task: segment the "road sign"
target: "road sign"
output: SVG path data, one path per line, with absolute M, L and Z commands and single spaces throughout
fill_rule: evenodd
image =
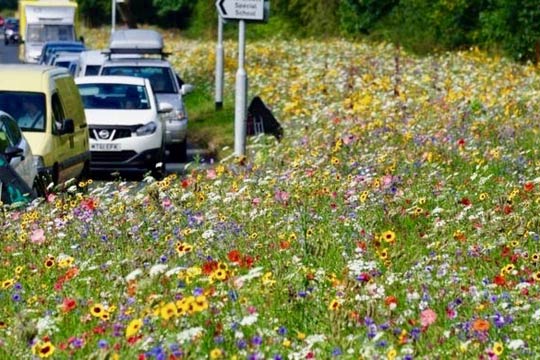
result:
M 264 21 L 267 10 L 265 10 L 265 0 L 216 0 L 216 6 L 219 13 L 223 19 L 257 21 Z

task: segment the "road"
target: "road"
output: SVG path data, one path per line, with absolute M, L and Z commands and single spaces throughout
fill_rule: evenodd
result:
M 186 164 L 192 162 L 196 159 L 202 162 L 203 166 L 209 163 L 211 155 L 209 154 L 207 150 L 199 148 L 193 145 L 188 143 L 187 159 L 187 163 L 180 163 L 176 162 L 168 161 L 166 167 L 168 173 L 175 173 L 182 174 L 185 172 L 185 168 Z M 13 44 L 5 46 L 3 39 L 0 43 L 0 66 L 3 64 L 20 63 L 18 59 L 18 46 Z

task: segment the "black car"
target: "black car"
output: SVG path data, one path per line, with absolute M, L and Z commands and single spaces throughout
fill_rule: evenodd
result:
M 8 18 L 5 20 L 4 29 L 4 42 L 6 46 L 10 43 L 18 43 L 19 41 L 19 20 L 15 18 Z

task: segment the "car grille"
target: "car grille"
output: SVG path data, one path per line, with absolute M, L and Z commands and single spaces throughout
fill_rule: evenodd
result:
M 111 151 L 113 152 L 105 151 L 95 151 L 91 153 L 91 162 L 101 162 L 105 163 L 118 162 L 122 162 L 127 161 L 137 155 L 137 153 L 133 151 Z
M 98 140 L 113 140 L 123 138 L 127 138 L 132 136 L 132 132 L 136 130 L 136 127 L 108 127 L 102 126 L 100 127 L 90 127 L 89 135 L 91 139 Z M 109 135 L 106 137 L 101 137 L 100 132 L 105 129 Z

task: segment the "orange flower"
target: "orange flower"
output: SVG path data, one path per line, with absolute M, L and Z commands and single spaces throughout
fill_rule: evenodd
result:
M 533 189 L 534 191 L 535 184 L 531 182 L 526 182 L 524 185 L 524 190 L 528 192 L 532 191 Z
M 472 326 L 473 330 L 477 331 L 482 332 L 488 331 L 490 328 L 490 322 L 484 319 L 477 319 L 473 322 Z

